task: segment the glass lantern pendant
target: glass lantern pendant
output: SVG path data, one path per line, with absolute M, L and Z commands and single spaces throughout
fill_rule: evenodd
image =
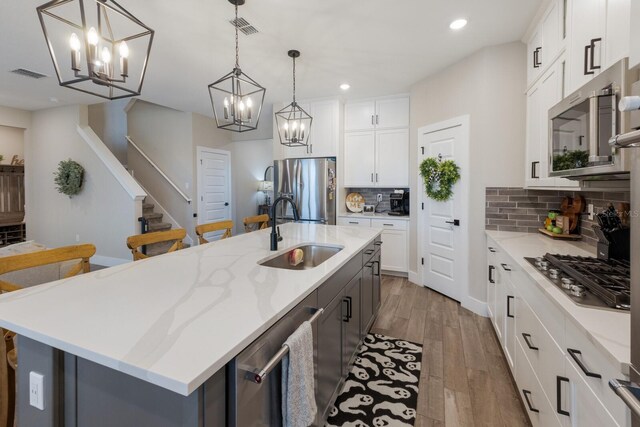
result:
M 232 71 L 208 86 L 215 120 L 218 128 L 236 132 L 243 132 L 257 129 L 265 95 L 266 89 L 243 72 L 239 65 L 238 18 L 238 6 L 243 5 L 246 0 L 228 0 L 235 5 L 235 21 L 236 63 Z
M 304 109 L 300 107 L 296 100 L 296 58 L 300 57 L 300 52 L 296 50 L 290 50 L 287 55 L 293 59 L 293 102 L 281 110 L 275 113 L 276 120 L 280 142 L 283 145 L 291 147 L 307 146 L 312 122 L 312 118 Z
M 154 35 L 154 31 L 113 0 L 53 0 L 36 8 L 40 22 L 60 85 L 76 90 L 112 100 L 140 95 L 142 88 Z

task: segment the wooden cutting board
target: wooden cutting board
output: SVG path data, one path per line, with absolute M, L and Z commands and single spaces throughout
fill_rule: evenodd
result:
M 585 207 L 585 200 L 583 196 L 579 195 L 575 197 L 564 197 L 561 206 L 561 215 L 568 217 L 570 226 L 570 232 L 573 232 L 577 227 L 579 222 L 580 214 L 584 211 Z M 549 232 L 546 229 L 545 232 Z
M 555 239 L 566 240 L 581 240 L 582 236 L 578 234 L 556 234 L 547 230 L 543 228 L 541 228 L 537 230 L 543 234 L 547 236 Z

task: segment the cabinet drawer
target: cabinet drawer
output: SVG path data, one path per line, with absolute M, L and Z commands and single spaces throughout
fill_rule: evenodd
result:
M 620 425 L 630 425 L 630 414 L 623 402 L 608 386 L 608 380 L 616 378 L 626 379 L 618 367 L 598 348 L 589 340 L 585 332 L 577 327 L 572 321 L 568 320 L 566 324 L 566 346 L 567 358 L 590 389 L 603 404 Z
M 402 230 L 407 230 L 408 221 L 401 220 L 383 219 L 371 219 L 371 226 L 377 228 L 389 229 Z
M 561 424 L 555 414 L 554 408 L 543 391 L 541 385 L 538 381 L 533 368 L 525 356 L 523 348 L 518 341 L 516 344 L 516 366 L 515 377 L 518 391 L 533 427 L 559 427 Z
M 335 274 L 325 281 L 318 289 L 318 307 L 326 307 L 343 289 L 351 280 L 355 276 L 362 270 L 362 265 L 363 255 L 361 253 L 353 258 L 342 268 Z
M 340 217 L 339 217 L 337 221 L 337 224 L 341 226 L 352 226 L 371 227 L 371 221 L 370 219 L 362 218 Z

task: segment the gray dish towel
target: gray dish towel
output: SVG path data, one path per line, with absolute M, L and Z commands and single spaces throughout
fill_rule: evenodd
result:
M 313 333 L 311 323 L 306 321 L 284 342 L 289 348 L 289 354 L 283 358 L 282 367 L 282 415 L 283 427 L 307 427 L 314 422 L 317 411 L 315 397 Z

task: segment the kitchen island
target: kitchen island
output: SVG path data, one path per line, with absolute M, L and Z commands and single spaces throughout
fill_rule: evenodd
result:
M 216 426 L 225 424 L 225 368 L 236 356 L 303 301 L 308 301 L 318 288 L 350 266 L 356 265 L 360 274 L 363 264 L 363 253 L 374 250 L 381 231 L 376 229 L 305 224 L 285 224 L 280 227 L 284 239 L 278 244 L 282 251 L 307 243 L 342 247 L 341 251 L 315 268 L 301 271 L 264 267 L 258 263 L 274 255 L 269 250 L 269 230 L 246 234 L 169 254 L 15 292 L 0 297 L 0 326 L 19 334 L 19 416 L 23 427 L 128 425 L 181 426 Z M 28 401 L 28 376 L 33 371 L 44 375 L 44 410 L 33 408 Z M 142 414 L 148 414 L 143 424 L 128 421 Z M 111 411 L 114 418 L 102 420 Z

